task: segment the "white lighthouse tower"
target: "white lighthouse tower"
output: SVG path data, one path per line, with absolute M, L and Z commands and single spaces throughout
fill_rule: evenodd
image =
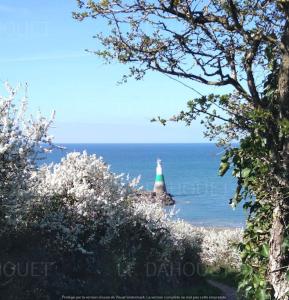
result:
M 157 194 L 163 194 L 167 192 L 166 189 L 162 167 L 161 161 L 159 158 L 157 161 L 156 174 L 154 186 L 154 192 Z

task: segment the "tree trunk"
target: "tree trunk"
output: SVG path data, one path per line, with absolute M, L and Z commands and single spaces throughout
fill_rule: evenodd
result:
M 281 207 L 278 202 L 278 204 L 274 210 L 273 215 L 273 222 L 271 230 L 270 244 L 269 263 L 269 278 L 270 282 L 273 287 L 274 291 L 274 299 L 282 300 L 287 298 L 286 294 L 289 292 L 289 282 L 286 277 L 286 267 L 284 267 L 284 255 L 282 252 L 282 246 L 284 235 L 284 226 L 283 215 Z
M 284 28 L 284 32 L 283 36 L 281 40 L 281 47 L 280 45 L 282 56 L 282 61 L 280 67 L 280 71 L 278 81 L 278 91 L 279 95 L 280 111 L 280 118 L 287 118 L 288 120 L 289 114 L 289 21 L 288 19 Z
M 274 290 L 274 298 L 279 300 L 288 299 L 286 295 L 289 291 L 289 282 L 286 276 L 287 269 L 286 254 L 282 252 L 282 246 L 284 238 L 286 216 L 288 215 L 286 201 L 283 197 L 278 196 L 275 200 L 270 240 L 269 263 L 268 273 L 269 280 Z M 278 82 L 278 89 L 280 109 L 280 120 L 289 119 L 289 22 L 288 19 L 284 28 L 284 33 L 281 41 L 282 61 L 280 66 L 280 70 Z M 289 139 L 287 136 L 280 139 L 279 150 L 279 158 L 276 162 L 279 166 L 278 174 L 281 194 L 285 194 L 289 187 L 288 183 L 289 181 Z

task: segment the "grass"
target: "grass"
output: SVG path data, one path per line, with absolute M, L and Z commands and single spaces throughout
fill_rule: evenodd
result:
M 206 278 L 211 279 L 216 281 L 227 285 L 231 287 L 237 288 L 238 287 L 239 277 L 239 272 L 233 269 L 221 267 L 214 267 L 216 268 L 211 267 L 209 269 L 208 267 L 205 271 Z
M 218 267 L 207 267 L 203 272 L 203 277 L 196 283 L 192 283 L 191 286 L 175 289 L 168 290 L 164 291 L 163 295 L 178 296 L 219 296 L 223 295 L 221 291 L 217 288 L 210 285 L 206 280 L 209 279 L 225 284 L 229 286 L 237 289 L 239 280 L 239 272 L 235 270 L 230 268 Z

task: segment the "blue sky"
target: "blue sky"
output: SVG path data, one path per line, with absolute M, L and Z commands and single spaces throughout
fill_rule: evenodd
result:
M 0 33 L 2 42 L 0 49 L 0 77 L 2 81 L 7 80 L 12 84 L 23 83 L 27 82 L 29 86 L 29 109 L 34 112 L 40 109 L 43 114 L 49 116 L 52 110 L 56 110 L 56 121 L 51 131 L 55 137 L 55 142 L 124 143 L 145 142 L 149 143 L 184 142 L 208 142 L 203 138 L 201 126 L 196 121 L 192 127 L 186 127 L 182 124 L 170 124 L 167 128 L 155 123 L 150 123 L 151 118 L 158 115 L 168 117 L 186 107 L 186 101 L 198 95 L 192 91 L 160 74 L 150 73 L 141 81 L 130 80 L 127 84 L 117 85 L 127 68 L 116 63 L 106 65 L 96 56 L 86 53 L 85 49 L 96 49 L 97 41 L 91 37 L 97 32 L 97 25 L 94 21 L 78 22 L 72 19 L 71 12 L 77 9 L 75 0 L 46 0 L 36 1 L 2 0 L 0 6 Z M 194 83 L 194 87 L 203 92 L 208 88 Z

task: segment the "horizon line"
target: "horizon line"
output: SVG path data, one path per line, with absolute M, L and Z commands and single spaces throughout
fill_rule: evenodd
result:
M 215 142 L 58 142 L 58 141 L 53 144 L 218 144 Z M 235 144 L 237 143 L 232 143 Z

